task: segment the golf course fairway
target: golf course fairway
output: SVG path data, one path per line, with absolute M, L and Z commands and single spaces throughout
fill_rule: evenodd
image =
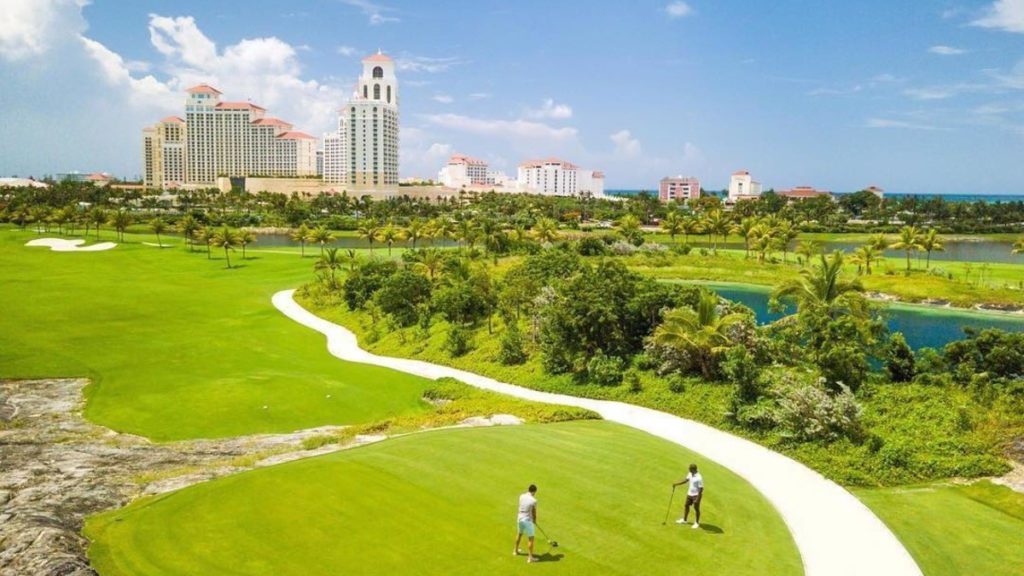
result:
M 339 361 L 325 351 L 322 337 L 284 318 L 270 304 L 270 296 L 277 291 L 309 280 L 315 259 L 294 254 L 262 254 L 249 249 L 248 260 L 232 253 L 233 269 L 228 269 L 222 253 L 189 252 L 179 243 L 163 250 L 140 243 L 155 241 L 153 236 L 127 234 L 128 241 L 109 251 L 76 253 L 26 247 L 24 243 L 39 237 L 33 231 L 0 229 L 0 276 L 3 280 L 3 317 L 0 328 L 0 378 L 88 377 L 92 382 L 86 389 L 85 415 L 97 424 L 161 441 L 291 431 L 324 425 L 363 423 L 426 409 L 421 397 L 428 380 L 385 369 Z M 100 241 L 116 240 L 112 232 L 102 232 Z
M 364 447 L 230 476 L 150 499 L 91 518 L 86 525 L 90 558 L 102 576 L 181 574 L 287 575 L 334 574 L 357 575 L 402 574 L 430 575 L 519 573 L 656 575 L 669 574 L 786 575 L 803 573 L 797 550 L 780 516 L 752 486 L 724 469 L 673 444 L 610 422 L 587 422 L 436 431 L 397 438 Z M 512 555 L 517 497 L 530 482 L 539 485 L 538 522 L 561 546 L 551 549 L 539 532 L 537 550 L 542 562 L 532 566 Z M 685 492 L 677 492 L 669 524 L 662 526 L 672 482 L 682 476 L 691 460 L 699 464 L 707 483 L 702 530 L 676 525 Z

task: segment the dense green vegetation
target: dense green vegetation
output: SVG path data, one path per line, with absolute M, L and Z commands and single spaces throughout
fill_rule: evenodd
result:
M 1020 546 L 1020 534 L 1024 533 L 1024 496 L 1007 488 L 984 481 L 969 485 L 931 485 L 879 490 L 857 490 L 856 494 L 866 503 L 896 532 L 927 576 L 958 576 L 964 574 L 1017 575 L 1024 564 L 1024 547 Z
M 0 234 L 0 275 L 3 279 L 4 312 L 0 332 L 0 378 L 88 377 L 86 414 L 91 420 L 118 430 L 163 440 L 288 431 L 321 425 L 372 422 L 385 417 L 418 412 L 428 408 L 421 398 L 428 380 L 376 367 L 339 361 L 325 351 L 321 338 L 284 317 L 269 304 L 273 292 L 296 285 L 308 276 L 311 259 L 250 252 L 247 260 L 234 259 L 232 270 L 226 270 L 223 255 L 209 262 L 202 253 L 149 247 L 136 241 L 154 241 L 155 237 L 126 234 L 127 243 L 107 252 L 63 253 L 23 246 L 35 234 L 4 229 Z M 111 239 L 112 231 L 103 230 L 100 239 Z
M 641 565 L 645 574 L 677 574 L 683 565 L 696 573 L 763 574 L 767 565 L 773 574 L 802 574 L 799 556 L 783 521 L 755 488 L 726 470 L 679 447 L 631 429 L 601 421 L 431 432 L 219 479 L 91 518 L 85 532 L 92 542 L 90 557 L 103 576 L 146 574 L 407 574 L 516 573 L 520 570 L 555 570 L 560 574 L 631 574 Z M 692 530 L 662 525 L 669 485 L 691 461 L 699 461 L 710 490 L 704 504 L 704 530 Z M 553 549 L 538 538 L 542 563 L 528 568 L 523 557 L 512 557 L 516 498 L 531 481 L 539 486 L 538 521 L 561 546 Z

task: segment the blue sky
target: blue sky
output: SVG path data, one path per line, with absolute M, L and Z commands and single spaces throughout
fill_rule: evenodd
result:
M 0 5 L 0 175 L 102 170 L 131 177 L 141 172 L 140 128 L 166 115 L 181 112 L 184 87 L 208 80 L 232 99 L 250 99 L 318 137 L 334 124 L 334 111 L 348 96 L 364 55 L 382 49 L 398 60 L 402 109 L 402 176 L 432 176 L 451 152 L 480 156 L 512 174 L 520 160 L 553 154 L 606 173 L 609 188 L 653 188 L 663 175 L 695 175 L 712 190 L 726 186 L 730 172 L 748 168 L 767 188 L 806 185 L 841 191 L 877 184 L 890 191 L 917 193 L 1024 193 L 1024 0 L 860 2 L 702 0 L 611 2 L 418 2 L 343 0 L 217 2 L 213 1 L 5 0 Z

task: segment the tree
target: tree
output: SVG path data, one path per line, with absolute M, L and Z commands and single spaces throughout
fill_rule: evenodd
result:
M 304 250 L 305 244 L 311 239 L 311 232 L 304 222 L 291 233 L 291 239 L 296 242 L 300 242 L 300 257 L 304 257 Z
M 730 220 L 728 216 L 720 210 L 713 210 L 706 215 L 703 222 L 704 232 L 709 236 L 709 244 L 712 244 L 713 253 L 717 255 L 717 243 L 716 235 L 726 237 L 730 229 Z
M 888 346 L 886 350 L 886 369 L 892 382 L 908 382 L 913 379 L 915 372 L 915 361 L 914 354 L 907 343 L 902 333 L 896 332 L 890 338 Z
M 872 264 L 883 260 L 882 253 L 876 249 L 872 243 L 868 243 L 855 250 L 850 261 L 858 266 L 858 274 L 862 266 L 867 275 L 872 275 Z
M 424 237 L 426 234 L 426 226 L 422 219 L 414 218 L 409 223 L 402 232 L 402 238 L 403 238 L 410 243 L 414 250 L 417 246 L 417 241 Z
M 798 256 L 799 263 L 803 265 L 809 265 L 810 261 L 813 257 L 822 253 L 822 246 L 820 242 L 814 241 L 801 241 L 796 248 L 795 251 Z
M 368 243 L 371 257 L 373 253 L 373 245 L 374 241 L 378 240 L 381 228 L 379 224 L 375 221 L 370 219 L 366 219 L 359 222 L 357 229 L 357 232 L 360 238 L 365 239 Z
M 1024 237 L 1017 240 L 1014 244 L 1012 250 L 1012 254 L 1024 254 Z
M 800 233 L 798 228 L 789 220 L 783 220 L 774 228 L 773 235 L 778 243 L 778 245 L 783 253 L 783 264 L 787 261 L 786 256 L 789 250 L 789 245 L 798 238 Z
M 692 309 L 688 308 L 677 308 L 666 313 L 663 322 L 654 331 L 653 340 L 656 344 L 679 350 L 691 355 L 704 378 L 710 380 L 716 378 L 719 355 L 731 347 L 730 328 L 744 321 L 748 316 L 738 313 L 732 313 L 721 316 L 718 311 L 718 295 L 710 291 L 702 291 L 696 307 Z
M 242 256 L 243 260 L 247 258 L 246 253 L 246 249 L 247 245 L 257 241 L 258 237 L 255 233 L 248 229 L 240 229 L 238 232 L 239 241 L 242 248 Z
M 938 231 L 934 228 L 928 230 L 920 239 L 920 247 L 927 253 L 926 264 L 926 270 L 930 268 L 930 256 L 933 251 L 941 252 L 945 250 L 943 241 L 938 235 Z
M 701 234 L 703 231 L 703 227 L 701 219 L 694 215 L 689 215 L 684 220 L 682 229 L 684 236 L 684 244 L 688 244 L 688 236 L 692 234 Z
M 324 226 L 319 226 L 311 231 L 310 230 L 309 237 L 310 241 L 317 243 L 320 247 L 320 255 L 323 257 L 325 245 L 335 240 L 335 236 Z
M 745 217 L 732 226 L 731 232 L 742 237 L 744 242 L 745 258 L 749 259 L 750 253 L 750 241 L 752 232 L 758 224 L 758 220 L 753 217 Z
M 915 226 L 905 226 L 900 231 L 897 242 L 891 245 L 891 248 L 898 250 L 905 251 L 906 254 L 907 272 L 911 271 L 911 253 L 923 249 L 921 241 L 921 234 Z
M 443 253 L 439 250 L 434 248 L 417 251 L 414 255 L 414 268 L 425 271 L 431 282 L 433 282 L 443 267 L 445 259 Z
M 211 243 L 213 236 L 213 231 L 206 227 L 202 227 L 195 232 L 196 240 L 202 243 L 206 246 L 206 252 L 209 260 L 212 258 L 211 251 Z
M 843 278 L 843 270 L 844 258 L 843 253 L 837 250 L 829 257 L 821 255 L 819 264 L 811 268 L 802 268 L 800 277 L 786 281 L 776 288 L 772 293 L 771 300 L 776 302 L 783 298 L 791 297 L 796 300 L 799 310 L 815 311 L 823 313 L 833 319 L 846 313 L 865 318 L 869 315 L 868 303 L 863 294 L 864 289 L 859 279 L 847 280 Z
M 532 235 L 538 242 L 545 243 L 552 243 L 558 239 L 559 235 L 557 222 L 550 218 L 540 218 L 534 225 L 532 229 Z
M 226 257 L 228 269 L 232 268 L 229 251 L 231 251 L 241 244 L 240 237 L 236 232 L 226 226 L 211 235 L 210 240 L 210 244 L 223 249 Z
M 680 234 L 683 230 L 683 218 L 676 210 L 672 210 L 661 220 L 660 225 L 661 229 L 670 235 L 671 242 L 674 244 L 676 235 Z
M 379 234 L 380 241 L 387 244 L 389 257 L 392 253 L 392 247 L 394 242 L 400 239 L 401 233 L 399 229 L 392 224 L 390 222 L 380 229 Z
M 160 238 L 161 233 L 165 231 L 168 225 L 162 218 L 156 217 L 150 221 L 149 225 L 151 229 L 157 237 L 157 244 L 159 248 L 163 248 Z
M 114 227 L 120 241 L 124 242 L 124 234 L 127 228 L 131 223 L 131 218 L 130 213 L 123 209 L 119 209 L 110 216 L 109 225 Z
M 374 297 L 381 310 L 390 315 L 402 327 L 411 326 L 417 322 L 420 305 L 430 301 L 432 283 L 428 279 L 407 269 L 402 269 L 393 274 L 385 280 Z
M 95 229 L 95 233 L 97 240 L 99 237 L 100 229 L 102 225 L 106 223 L 108 219 L 107 213 L 102 208 L 94 207 L 89 214 L 89 219 L 93 222 Z
M 190 250 L 193 250 L 193 243 L 195 239 L 195 235 L 200 226 L 197 220 L 190 214 L 187 214 L 178 221 L 177 226 L 178 231 L 182 233 L 184 239 Z
M 431 221 L 431 234 L 432 238 L 444 240 L 448 240 L 452 239 L 455 232 L 455 226 L 453 221 L 446 216 L 440 216 Z
M 883 233 L 879 233 L 870 237 L 867 244 L 879 252 L 883 252 L 887 249 L 891 247 L 891 244 Z

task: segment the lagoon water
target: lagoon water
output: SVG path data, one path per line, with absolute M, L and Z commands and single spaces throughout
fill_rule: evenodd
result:
M 902 332 L 911 348 L 916 350 L 924 347 L 941 348 L 947 343 L 964 338 L 964 328 L 998 328 L 1009 331 L 1024 331 L 1024 316 L 1014 317 L 1006 314 L 988 313 L 930 308 L 923 306 L 897 305 L 888 306 L 886 314 L 890 330 Z M 774 321 L 785 315 L 768 311 L 769 290 L 754 286 L 706 284 L 722 297 L 744 304 L 754 311 L 759 323 L 766 323 Z M 792 313 L 791 307 L 786 313 Z

